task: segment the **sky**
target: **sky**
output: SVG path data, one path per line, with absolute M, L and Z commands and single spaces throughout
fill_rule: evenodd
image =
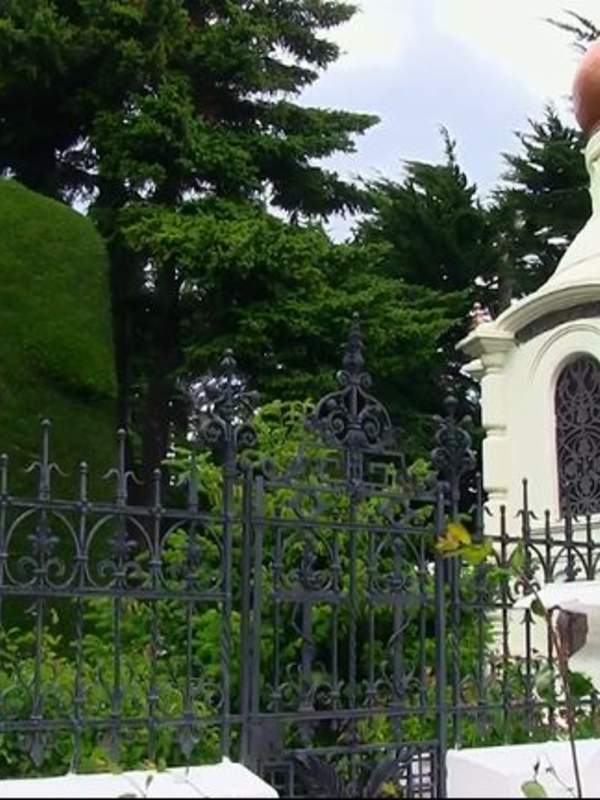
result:
M 353 20 L 330 34 L 342 49 L 342 55 L 303 96 L 302 103 L 377 114 L 382 121 L 357 141 L 357 153 L 334 157 L 326 163 L 348 178 L 383 176 L 400 179 L 403 159 L 417 159 L 436 162 L 444 158 L 439 126 L 444 125 L 458 144 L 459 162 L 485 198 L 497 182 L 503 169 L 501 153 L 519 148 L 514 133 L 528 129 L 528 118 L 539 119 L 547 102 L 554 102 L 565 121 L 575 125 L 568 97 L 580 54 L 571 46 L 570 36 L 545 22 L 546 17 L 563 18 L 566 7 L 600 24 L 600 0 L 356 0 L 360 8 Z M 337 218 L 329 227 L 337 240 L 347 235 L 351 223 Z

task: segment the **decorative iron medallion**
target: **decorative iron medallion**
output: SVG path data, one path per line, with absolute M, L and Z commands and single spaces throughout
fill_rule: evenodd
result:
M 445 416 L 435 416 L 433 421 L 436 425 L 435 440 L 435 447 L 431 453 L 431 459 L 433 466 L 437 469 L 440 479 L 450 487 L 452 500 L 457 504 L 459 500 L 461 482 L 464 477 L 475 470 L 477 462 L 476 454 L 472 447 L 472 437 L 470 431 L 472 427 L 471 416 L 457 417 L 459 404 L 456 397 L 450 395 L 444 400 Z
M 308 426 L 319 434 L 326 443 L 345 448 L 367 451 L 382 451 L 394 444 L 395 432 L 388 411 L 380 401 L 369 393 L 371 386 L 371 377 L 365 369 L 364 345 L 358 316 L 355 313 L 343 357 L 343 369 L 337 372 L 338 390 L 327 395 L 319 401 L 311 418 L 308 422 Z
M 556 385 L 555 400 L 557 460 L 561 512 L 576 515 L 585 515 L 600 512 L 600 365 L 593 357 L 578 357 L 562 370 Z
M 192 441 L 212 448 L 232 446 L 239 450 L 253 446 L 256 442 L 256 434 L 251 424 L 255 409 L 258 403 L 258 392 L 248 391 L 245 379 L 239 374 L 237 362 L 231 349 L 227 349 L 224 354 L 220 364 L 220 372 L 215 375 L 210 373 L 181 386 L 190 404 L 190 437 Z

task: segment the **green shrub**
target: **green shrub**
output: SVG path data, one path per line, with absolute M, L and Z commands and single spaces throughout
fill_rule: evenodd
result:
M 22 470 L 38 455 L 40 443 L 40 419 L 49 418 L 54 423 L 53 456 L 65 470 L 71 471 L 79 460 L 88 460 L 93 475 L 97 476 L 114 462 L 115 422 L 115 379 L 108 284 L 108 263 L 103 243 L 89 220 L 64 205 L 29 191 L 12 179 L 0 179 L 0 316 L 2 332 L 0 339 L 0 452 L 7 452 L 11 459 L 11 493 L 30 494 L 35 490 L 35 480 L 22 476 Z M 72 475 L 70 479 L 56 483 L 63 495 L 77 484 Z

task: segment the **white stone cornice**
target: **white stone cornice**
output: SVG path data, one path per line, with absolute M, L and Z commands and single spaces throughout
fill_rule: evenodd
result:
M 496 322 L 480 324 L 466 337 L 458 343 L 457 348 L 474 358 L 480 358 L 485 355 L 490 354 L 501 354 L 509 351 L 515 346 L 514 337 L 511 333 L 501 329 Z
M 598 275 L 590 276 L 587 280 L 581 279 L 574 283 L 561 282 L 549 283 L 533 294 L 516 303 L 500 315 L 495 322 L 496 326 L 506 334 L 513 336 L 521 329 L 547 314 L 566 309 L 585 303 L 600 301 L 600 252 L 598 261 L 595 265 L 595 271 Z

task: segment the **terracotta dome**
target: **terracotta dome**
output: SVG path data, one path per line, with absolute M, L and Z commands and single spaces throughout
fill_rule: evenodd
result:
M 573 88 L 573 98 L 575 115 L 579 124 L 585 133 L 589 135 L 600 126 L 600 40 L 596 40 L 588 49 L 581 62 L 576 75 Z

